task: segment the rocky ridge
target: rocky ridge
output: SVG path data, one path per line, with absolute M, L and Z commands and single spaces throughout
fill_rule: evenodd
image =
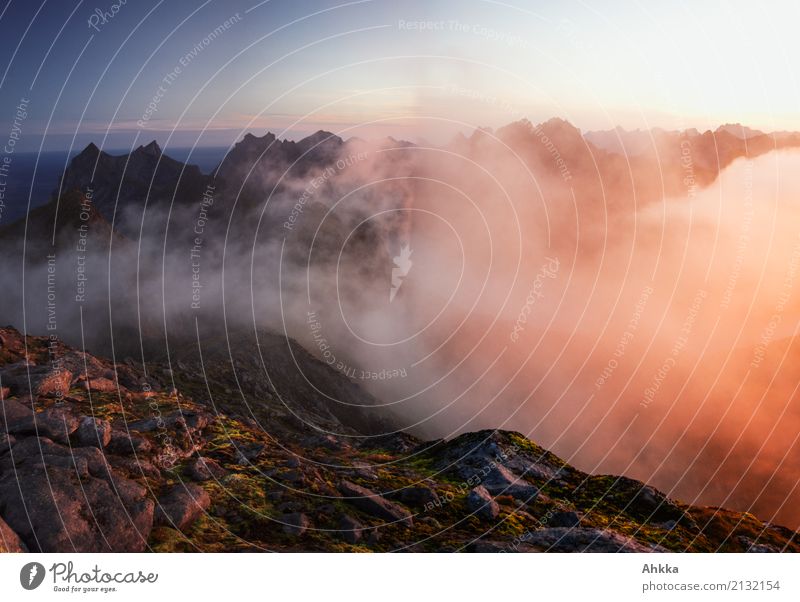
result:
M 229 399 L 237 396 L 224 381 L 211 379 L 203 397 L 190 364 L 138 365 L 131 360 L 113 363 L 44 337 L 25 337 L 11 328 L 0 329 L 0 546 L 6 551 L 436 551 L 525 552 L 800 551 L 796 532 L 732 510 L 686 505 L 641 482 L 623 477 L 586 475 L 518 433 L 495 430 L 464 434 L 448 441 L 423 441 L 403 432 L 365 437 L 363 417 L 351 425 L 350 415 L 325 412 L 327 429 L 314 429 L 303 414 L 291 421 L 268 413 L 255 418 Z M 298 406 L 310 412 L 311 396 Z M 259 386 L 250 384 L 251 395 L 258 396 Z

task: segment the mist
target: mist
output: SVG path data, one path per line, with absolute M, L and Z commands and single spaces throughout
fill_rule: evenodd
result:
M 737 160 L 712 181 L 675 161 L 658 167 L 675 174 L 682 187 L 657 186 L 633 167 L 629 178 L 609 179 L 583 145 L 551 147 L 534 131 L 535 152 L 514 145 L 514 132 L 485 132 L 446 147 L 421 147 L 348 141 L 324 166 L 253 165 L 239 186 L 219 186 L 205 205 L 158 202 L 118 209 L 113 233 L 101 224 L 90 228 L 85 261 L 89 292 L 76 301 L 75 225 L 61 231 L 55 279 L 59 338 L 94 351 L 145 361 L 169 356 L 178 343 L 214 336 L 269 329 L 293 337 L 326 364 L 373 392 L 401 429 L 434 439 L 487 427 L 518 430 L 586 472 L 622 474 L 648 482 L 685 502 L 732 506 L 795 527 L 800 524 L 797 493 L 798 381 L 792 370 L 798 321 L 795 298 L 799 250 L 800 153 L 785 151 Z M 48 240 L 39 232 L 29 234 L 25 263 L 14 257 L 5 271 L 3 320 L 35 334 L 48 333 Z M 68 217 L 79 210 L 67 203 L 59 209 L 59 222 Z M 321 391 L 328 403 L 348 403 Z

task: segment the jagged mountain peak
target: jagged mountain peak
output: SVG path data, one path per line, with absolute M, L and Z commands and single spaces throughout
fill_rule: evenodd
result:
M 748 139 L 756 136 L 760 136 L 764 134 L 764 132 L 750 128 L 739 123 L 727 123 L 718 127 L 714 132 L 716 134 L 727 133 L 742 139 Z
M 152 140 L 151 142 L 146 145 L 141 145 L 133 152 L 136 154 L 143 154 L 154 157 L 158 157 L 162 155 L 162 151 L 156 140 Z

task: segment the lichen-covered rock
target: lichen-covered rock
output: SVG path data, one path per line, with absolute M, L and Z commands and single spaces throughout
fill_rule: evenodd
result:
M 471 490 L 467 497 L 467 505 L 470 511 L 487 520 L 493 520 L 498 517 L 500 509 L 498 503 L 494 500 L 489 492 L 484 486 L 481 485 Z
M 284 533 L 299 537 L 306 533 L 306 531 L 311 527 L 311 522 L 307 515 L 298 512 L 284 515 L 279 519 Z
M 112 431 L 109 441 L 106 445 L 107 452 L 118 455 L 146 454 L 152 451 L 152 445 L 148 439 L 134 434 L 128 434 L 122 431 Z
M 413 519 L 411 513 L 403 507 L 384 498 L 380 494 L 348 481 L 342 481 L 339 485 L 339 489 L 346 501 L 360 510 L 391 522 L 398 522 L 408 527 L 413 526 Z
M 159 497 L 155 517 L 156 525 L 167 526 L 184 530 L 201 517 L 210 506 L 211 502 L 209 495 L 205 490 L 198 486 L 190 483 L 180 483 L 171 487 Z
M 343 515 L 339 522 L 340 533 L 342 537 L 347 543 L 355 544 L 362 540 L 363 525 L 354 518 L 348 515 Z
M 0 519 L 0 553 L 20 553 L 29 551 L 25 545 L 19 537 L 5 522 L 1 517 Z
M 629 553 L 666 552 L 663 547 L 652 545 L 646 545 L 619 533 L 603 529 L 587 528 L 573 528 L 555 527 L 534 531 L 525 539 L 525 543 L 538 548 L 542 551 L 563 552 Z
M 28 413 L 12 422 L 7 422 L 7 431 L 11 434 L 31 435 L 35 434 L 64 443 L 68 442 L 70 435 L 76 431 L 79 425 L 78 419 L 65 407 L 51 407 L 41 412 L 35 413 Z
M 94 446 L 102 449 L 108 445 L 111 440 L 112 428 L 109 421 L 86 416 L 81 419 L 75 434 L 78 446 Z
M 33 365 L 20 362 L 0 369 L 0 376 L 4 384 L 10 388 L 11 392 L 19 396 L 29 396 L 35 398 L 42 396 L 52 396 L 61 397 L 68 392 L 73 377 L 72 372 L 62 367 L 47 365 Z
M 39 455 L 31 454 L 13 470 L 0 471 L 0 506 L 2 517 L 32 552 L 139 552 L 145 550 L 153 519 L 153 501 L 147 498 L 145 490 L 131 481 L 106 472 L 105 478 L 93 476 L 87 457 L 54 453 Z M 53 444 L 42 441 L 47 451 L 54 451 Z M 96 467 L 98 475 L 103 471 Z M 79 464 L 84 468 L 76 471 Z
M 213 459 L 205 457 L 197 457 L 188 464 L 186 468 L 188 476 L 192 479 L 199 482 L 215 479 L 220 479 L 228 472 L 223 468 Z

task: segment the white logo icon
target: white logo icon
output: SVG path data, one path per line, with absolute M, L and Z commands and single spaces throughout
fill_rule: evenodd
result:
M 29 590 L 35 589 L 43 582 L 45 575 L 45 570 L 43 565 L 37 562 L 31 562 L 23 566 L 20 572 L 20 583 L 24 589 Z
M 391 286 L 389 298 L 391 303 L 401 287 L 403 280 L 408 274 L 412 266 L 412 262 L 410 259 L 412 252 L 409 245 L 407 244 L 401 248 L 399 255 L 394 257 L 393 260 L 395 266 L 392 270 Z

